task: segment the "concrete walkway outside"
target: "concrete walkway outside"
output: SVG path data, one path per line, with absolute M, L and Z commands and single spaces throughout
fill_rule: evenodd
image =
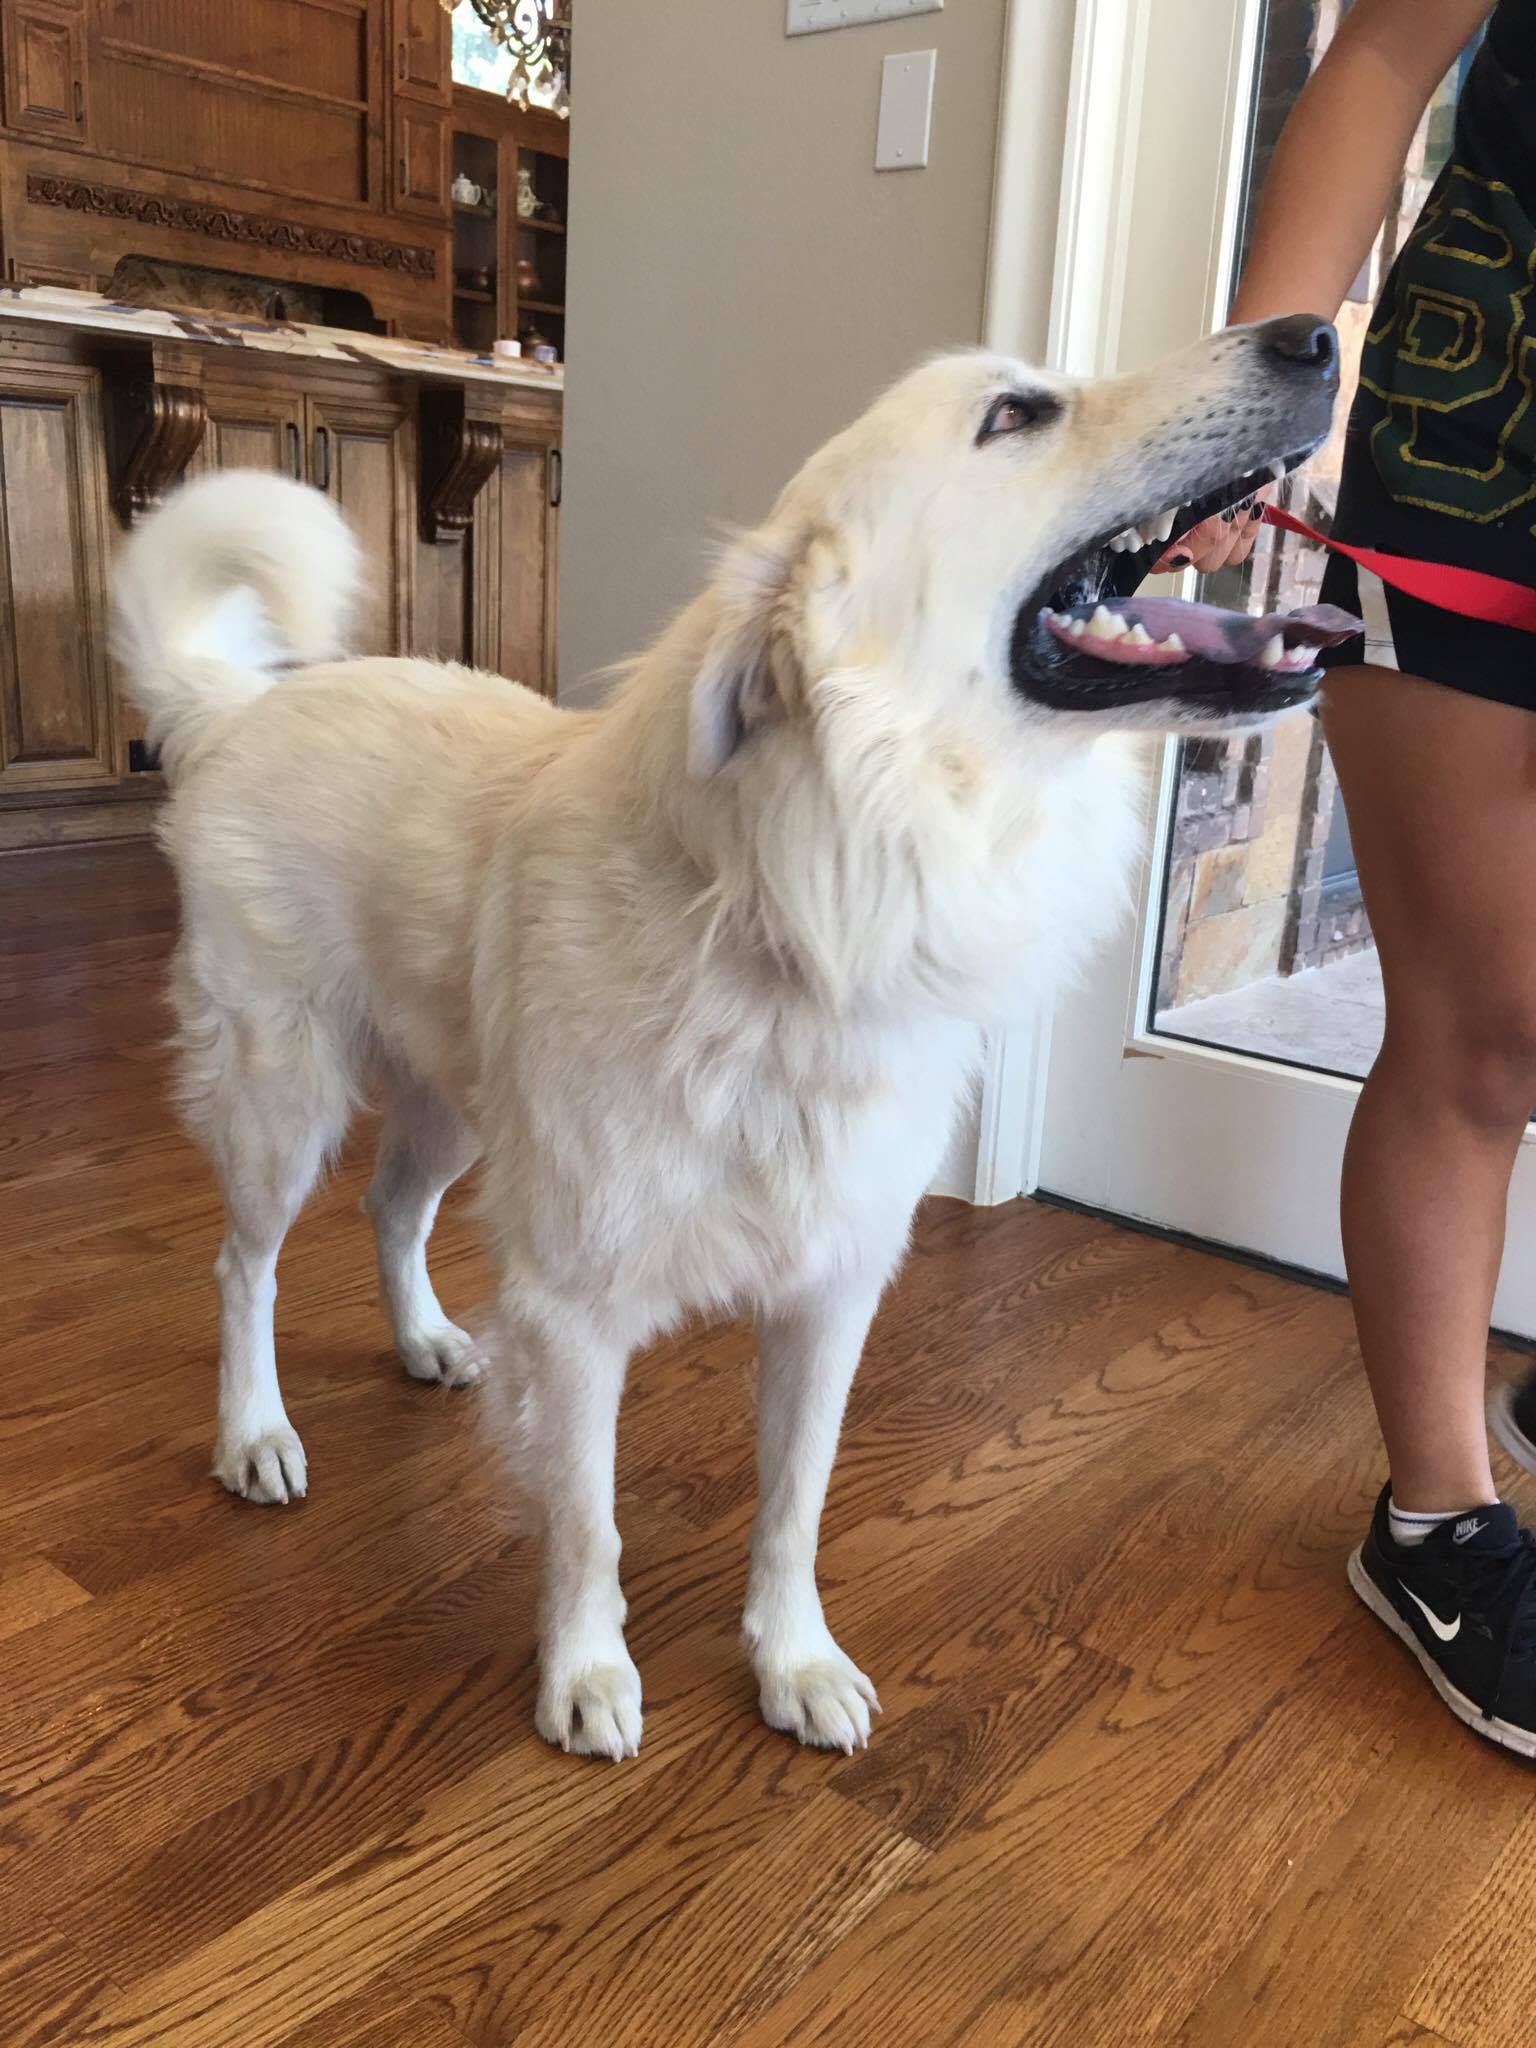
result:
M 1331 964 L 1287 977 L 1269 977 L 1237 991 L 1199 1000 L 1158 1015 L 1155 1028 L 1174 1036 L 1364 1078 L 1382 1041 L 1384 995 L 1377 955 L 1373 948 Z

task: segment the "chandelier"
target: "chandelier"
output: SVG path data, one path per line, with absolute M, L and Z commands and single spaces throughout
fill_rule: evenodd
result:
M 572 0 L 470 0 L 470 5 L 495 40 L 510 52 L 514 63 L 507 87 L 507 97 L 524 110 L 536 109 L 569 119 L 570 100 Z M 450 12 L 455 0 L 442 0 Z

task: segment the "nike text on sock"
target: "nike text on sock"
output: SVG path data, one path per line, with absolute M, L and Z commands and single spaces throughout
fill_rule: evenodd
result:
M 1406 1512 L 1399 1509 L 1394 1502 L 1389 1500 L 1388 1511 L 1390 1533 L 1393 1541 L 1400 1546 L 1413 1547 L 1419 1545 L 1442 1523 L 1477 1517 L 1491 1503 L 1481 1503 L 1474 1507 L 1442 1512 Z

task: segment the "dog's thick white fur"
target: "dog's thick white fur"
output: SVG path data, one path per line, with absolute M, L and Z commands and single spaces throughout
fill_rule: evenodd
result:
M 407 1372 L 457 1385 L 480 1370 L 473 1345 L 438 1305 L 424 1253 L 440 1195 L 482 1153 L 485 1215 L 500 1267 L 499 1348 L 518 1383 L 546 1535 L 538 1729 L 569 1749 L 620 1757 L 640 1742 L 641 1683 L 625 1646 L 613 1482 L 616 1420 L 630 1354 L 689 1309 L 754 1312 L 760 1335 L 760 1482 L 745 1625 L 768 1722 L 841 1750 L 866 1741 L 876 1693 L 827 1628 L 813 1575 L 818 1525 L 847 1392 L 869 1323 L 973 1071 L 981 1020 L 1049 1000 L 1118 912 L 1138 808 L 1129 742 L 1095 717 L 1043 711 L 1009 683 L 1009 633 L 1024 592 L 1088 534 L 1179 496 L 1194 431 L 1275 450 L 1255 353 L 1228 336 L 1142 377 L 1074 387 L 993 355 L 966 352 L 922 367 L 810 462 L 599 712 L 565 712 L 503 679 L 416 659 L 339 660 L 359 567 L 354 543 L 326 498 L 274 477 L 229 473 L 191 483 L 130 540 L 119 574 L 119 650 L 173 788 L 162 831 L 182 888 L 184 930 L 174 971 L 184 1111 L 215 1163 L 226 1199 L 216 1476 L 247 1499 L 279 1503 L 306 1490 L 305 1456 L 279 1394 L 272 1329 L 276 1261 L 285 1234 L 362 1095 L 380 1090 L 388 1108 L 370 1191 L 382 1293 Z M 1049 392 L 1056 414 L 1028 431 L 978 438 L 994 392 Z

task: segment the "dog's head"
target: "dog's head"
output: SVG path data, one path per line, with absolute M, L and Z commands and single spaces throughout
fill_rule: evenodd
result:
M 1320 683 L 1319 650 L 1358 631 L 1357 620 L 1326 606 L 1261 619 L 1167 598 L 1116 597 L 1161 553 L 1171 531 L 1228 508 L 1306 459 L 1327 436 L 1338 385 L 1338 342 L 1328 324 L 1301 316 L 1221 333 L 1139 374 L 1091 382 L 1048 376 L 1008 357 L 974 350 L 931 361 L 884 394 L 859 421 L 812 457 L 785 491 L 767 524 L 733 549 L 716 582 L 713 630 L 693 692 L 690 751 L 696 771 L 715 773 L 758 728 L 816 714 L 818 698 L 846 703 L 877 677 L 884 708 L 998 739 L 1042 722 L 1085 733 L 1131 727 L 1212 732 L 1252 723 L 1309 700 Z

